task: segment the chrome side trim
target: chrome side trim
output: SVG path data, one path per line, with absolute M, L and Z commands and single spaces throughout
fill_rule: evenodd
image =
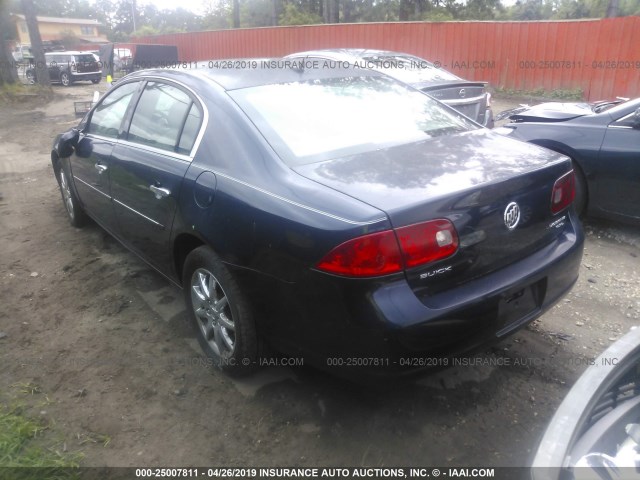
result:
M 99 189 L 81 179 L 74 175 L 73 177 L 75 181 L 76 180 L 77 180 L 93 190 L 99 193 L 107 198 L 111 200 L 112 198 L 111 196 L 105 193 Z
M 230 176 L 216 171 L 211 171 L 216 175 L 238 183 L 249 188 L 251 188 L 264 194 L 301 208 L 347 223 L 360 226 L 369 225 L 386 220 L 386 217 L 382 217 L 369 221 L 363 222 L 351 220 L 308 206 L 273 193 Z
M 124 207 L 138 215 L 142 217 L 163 229 L 165 228 L 164 225 L 163 225 L 148 217 L 143 214 L 132 208 L 120 201 L 114 198 L 114 202 Z
M 189 163 L 194 158 L 189 155 L 181 154 L 177 153 L 151 146 L 129 141 L 124 139 L 119 139 L 115 143 L 133 148 L 158 154 L 169 157 L 173 159 Z

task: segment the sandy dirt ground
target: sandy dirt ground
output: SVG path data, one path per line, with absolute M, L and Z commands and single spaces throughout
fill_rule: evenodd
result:
M 82 465 L 90 466 L 526 466 L 539 438 L 562 399 L 589 361 L 640 321 L 640 228 L 592 221 L 586 222 L 587 241 L 580 279 L 571 293 L 538 321 L 475 358 L 473 366 L 460 366 L 377 389 L 359 387 L 310 368 L 265 368 L 248 380 L 233 380 L 211 368 L 203 357 L 187 323 L 181 293 L 93 223 L 80 230 L 69 226 L 49 160 L 53 135 L 76 124 L 72 101 L 89 100 L 94 86 L 77 84 L 67 88 L 54 86 L 55 98 L 49 103 L 28 102 L 0 108 L 0 399 L 5 402 L 22 402 L 31 415 L 42 417 L 56 433 L 60 448 L 84 454 Z M 496 111 L 518 103 L 496 100 Z

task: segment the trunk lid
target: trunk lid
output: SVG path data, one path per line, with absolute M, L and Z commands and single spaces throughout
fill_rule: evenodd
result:
M 460 246 L 453 256 L 431 264 L 416 267 L 405 272 L 412 288 L 431 295 L 491 272 L 528 255 L 548 244 L 560 234 L 566 211 L 552 216 L 550 205 L 554 182 L 571 168 L 569 160 L 561 155 L 535 146 L 503 137 L 485 130 L 477 130 L 460 134 L 435 137 L 425 141 L 317 163 L 294 167 L 299 174 L 365 202 L 385 212 L 395 228 L 439 218 L 447 218 L 453 223 L 459 236 Z M 505 222 L 505 211 L 512 202 L 517 202 L 521 213 L 518 225 L 510 231 Z
M 478 121 L 486 109 L 485 87 L 483 83 L 471 82 L 464 82 L 450 83 L 442 85 L 417 85 L 416 87 L 430 96 L 450 106 L 471 119 Z
M 92 73 L 100 71 L 100 65 L 92 54 L 81 54 L 76 56 L 74 60 L 77 73 Z
M 523 111 L 510 116 L 510 120 L 517 122 L 529 121 L 554 122 L 560 122 L 569 120 L 586 115 L 594 115 L 593 108 L 589 103 L 565 103 L 550 102 L 537 105 Z

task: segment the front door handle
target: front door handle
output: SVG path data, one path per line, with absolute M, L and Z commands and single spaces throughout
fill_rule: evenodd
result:
M 95 167 L 98 172 L 98 174 L 101 174 L 106 171 L 108 167 L 99 163 L 97 163 L 96 162 Z
M 161 199 L 161 198 L 169 196 L 171 192 L 168 189 L 155 186 L 156 185 L 150 185 L 149 188 L 155 195 L 156 199 Z

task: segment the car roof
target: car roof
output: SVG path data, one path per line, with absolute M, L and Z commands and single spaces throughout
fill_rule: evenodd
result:
M 186 69 L 157 69 L 141 70 L 130 74 L 127 78 L 150 76 L 155 76 L 178 80 L 196 77 L 207 80 L 213 81 L 226 90 L 231 90 L 272 84 L 289 83 L 327 78 L 360 77 L 368 76 L 375 77 L 386 77 L 380 73 L 370 70 L 359 69 L 354 67 L 325 68 L 317 65 L 314 67 L 313 62 L 296 59 L 273 58 L 267 59 L 212 60 L 213 63 L 199 62 L 194 68 Z M 248 68 L 239 68 L 246 65 Z
M 336 60 L 346 60 L 344 61 L 359 59 L 371 56 L 388 56 L 411 57 L 418 58 L 413 55 L 401 52 L 385 50 L 358 48 L 344 48 L 340 49 L 320 49 L 293 53 L 287 57 L 300 57 L 309 56 L 330 57 Z
M 420 89 L 424 87 L 450 84 L 456 82 L 468 82 L 449 71 L 438 66 L 427 60 L 412 54 L 387 50 L 356 48 L 344 48 L 342 49 L 323 49 L 298 52 L 289 55 L 284 58 L 311 58 L 315 57 L 330 60 L 348 62 L 363 67 L 362 62 L 372 60 L 373 64 L 363 64 L 366 68 L 378 71 Z M 402 62 L 414 62 L 421 67 L 415 70 L 413 66 L 409 68 L 397 68 L 391 63 L 395 61 Z M 438 78 L 438 74 L 425 72 L 437 72 L 446 78 Z M 377 61 L 382 61 L 382 64 L 376 64 Z M 388 65 L 383 62 L 390 61 Z
M 55 51 L 51 52 L 46 52 L 45 55 L 71 55 L 86 54 L 90 54 L 93 52 L 89 51 Z

